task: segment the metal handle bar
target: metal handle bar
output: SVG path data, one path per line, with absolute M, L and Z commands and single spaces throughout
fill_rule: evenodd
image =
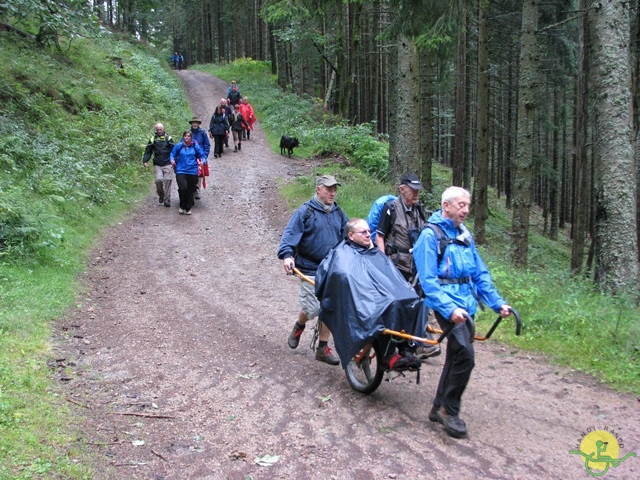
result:
M 444 330 L 435 329 L 429 326 L 427 327 L 431 333 L 441 334 L 437 340 L 433 340 L 425 338 L 410 335 L 403 332 L 399 332 L 388 329 L 384 329 L 382 333 L 400 337 L 406 339 L 433 345 L 440 343 L 450 332 L 454 327 L 456 323 L 450 322 Z M 498 317 L 485 336 L 475 336 L 475 324 L 471 316 L 465 313 L 466 323 L 467 327 L 473 340 L 484 341 L 488 340 L 492 335 L 502 320 L 501 316 Z M 514 316 L 516 320 L 516 334 L 518 337 L 521 333 L 521 319 L 519 314 L 515 309 L 511 308 L 509 310 Z M 303 280 L 315 286 L 315 282 L 310 278 L 306 276 L 296 268 L 294 266 L 293 273 Z
M 503 318 L 499 315 L 494 323 L 485 336 L 475 336 L 475 325 L 473 321 L 469 315 L 465 315 L 467 322 L 466 322 L 473 339 L 480 341 L 485 341 L 489 339 L 499 325 Z M 511 308 L 509 310 L 514 316 L 516 320 L 516 334 L 518 337 L 521 333 L 521 318 L 518 312 L 515 309 Z M 438 334 L 443 332 L 442 331 L 428 326 L 429 332 Z
M 404 332 L 400 332 L 388 329 L 384 329 L 382 333 L 395 336 L 406 339 L 429 344 L 433 345 L 441 343 L 444 338 L 448 335 L 455 325 L 451 322 L 444 331 L 435 332 L 441 334 L 437 340 L 433 340 L 425 338 L 415 336 L 407 334 Z M 311 284 L 311 285 L 315 285 L 314 280 L 304 275 L 301 271 L 294 267 L 292 270 L 294 274 L 303 280 Z
M 441 343 L 447 336 L 452 330 L 455 326 L 454 322 L 450 322 L 450 324 L 445 327 L 444 331 L 438 330 L 433 332 L 441 335 L 435 340 L 415 336 L 401 332 L 396 331 L 388 329 L 384 329 L 382 333 L 410 340 L 427 344 L 434 345 Z
M 502 320 L 503 319 L 500 315 L 492 325 L 492 326 L 484 337 L 473 337 L 477 340 L 482 341 L 488 340 L 491 336 Z M 519 313 L 515 309 L 511 308 L 508 310 L 514 315 L 516 322 L 516 334 L 518 337 L 521 333 L 521 319 Z
M 294 267 L 292 270 L 295 275 L 296 275 L 303 280 L 315 286 L 315 281 L 310 278 L 302 273 L 301 271 Z

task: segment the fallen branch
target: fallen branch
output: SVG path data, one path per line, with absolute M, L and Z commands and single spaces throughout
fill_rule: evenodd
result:
M 25 38 L 34 39 L 35 39 L 35 35 L 33 35 L 22 30 L 12 25 L 3 22 L 1 23 L 0 24 L 0 31 L 9 31 L 14 32 L 21 36 Z
M 157 452 L 152 449 L 151 448 L 151 452 L 155 455 L 162 459 L 163 460 L 168 463 L 170 463 L 164 456 Z
M 85 408 L 91 408 L 87 405 L 81 404 L 81 403 L 67 397 L 64 398 L 69 402 L 82 407 Z
M 172 419 L 177 417 L 174 416 L 168 415 L 158 415 L 141 413 L 125 412 L 111 412 L 112 414 L 117 415 L 130 416 L 134 416 L 152 418 L 168 418 Z
M 96 446 L 107 446 L 120 444 L 123 443 L 119 440 L 113 442 L 97 443 L 91 442 L 87 442 L 87 445 Z

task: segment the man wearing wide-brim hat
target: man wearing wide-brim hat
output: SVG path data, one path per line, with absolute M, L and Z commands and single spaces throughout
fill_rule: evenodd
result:
M 210 142 L 206 130 L 202 129 L 200 126 L 202 122 L 197 114 L 190 119 L 191 130 L 193 141 L 199 145 L 204 153 L 204 159 L 207 160 L 210 150 Z M 200 199 L 202 190 L 204 175 L 208 176 L 208 167 L 207 170 L 198 180 L 198 186 L 195 195 L 195 199 Z
M 332 248 L 346 238 L 346 226 L 348 219 L 343 210 L 335 203 L 335 199 L 339 182 L 331 175 L 322 175 L 316 179 L 316 191 L 312 199 L 306 202 L 295 211 L 283 233 L 277 255 L 281 259 L 286 273 L 291 274 L 294 267 L 307 277 L 313 280 L 319 265 Z M 306 322 L 317 317 L 320 310 L 320 305 L 315 295 L 314 285 L 301 279 L 299 294 L 301 309 L 297 320 L 288 339 L 288 346 L 293 349 L 297 348 L 301 335 L 305 328 Z M 327 327 L 320 323 L 319 341 L 315 356 L 316 360 L 332 365 L 339 365 L 339 360 L 328 345 L 330 333 Z

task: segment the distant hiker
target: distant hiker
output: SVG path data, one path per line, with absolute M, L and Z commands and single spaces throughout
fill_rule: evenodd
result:
M 178 67 L 179 70 L 182 70 L 184 67 L 184 56 L 181 54 L 179 54 Z
M 182 141 L 175 145 L 171 153 L 170 160 L 175 169 L 176 179 L 180 201 L 180 205 L 179 214 L 191 215 L 191 210 L 195 202 L 194 197 L 198 182 L 199 165 L 206 164 L 207 160 L 201 147 L 193 141 L 191 130 L 186 130 L 183 135 Z
M 227 93 L 227 98 L 231 92 L 234 88 L 235 87 L 239 92 L 240 90 L 238 86 L 236 80 L 232 80 L 231 83 L 228 88 Z
M 227 94 L 227 98 L 231 106 L 235 106 L 239 104 L 242 96 L 235 80 L 232 80 L 231 84 L 228 88 Z
M 178 52 L 174 52 L 174 54 L 172 58 L 174 69 L 178 70 L 180 57 L 178 53 Z
M 229 126 L 226 112 L 220 104 L 215 109 L 209 124 L 209 133 L 214 141 L 214 158 L 218 158 L 222 156 L 223 152 L 223 148 Z
M 220 105 L 222 109 L 226 116 L 228 122 L 233 113 L 233 108 L 230 104 L 228 98 L 221 98 Z M 230 124 L 229 124 L 225 133 L 224 146 L 229 148 L 229 138 L 230 134 L 229 130 Z
M 317 179 L 315 196 L 296 210 L 290 220 L 282 236 L 277 255 L 281 259 L 286 273 L 291 274 L 295 266 L 305 275 L 313 279 L 320 264 L 330 250 L 346 238 L 347 217 L 343 210 L 334 202 L 339 184 L 332 175 L 323 175 Z M 320 309 L 320 305 L 315 295 L 314 286 L 301 279 L 299 294 L 301 310 L 288 339 L 288 346 L 293 349 L 297 348 L 302 333 L 305 328 L 306 322 L 318 316 Z M 320 322 L 319 342 L 316 351 L 316 360 L 332 365 L 339 365 L 339 359 L 332 353 L 328 343 L 331 331 Z
M 170 154 L 174 146 L 174 140 L 165 131 L 162 123 L 155 124 L 155 135 L 149 139 L 143 158 L 143 163 L 144 167 L 148 167 L 149 160 L 153 157 L 153 161 L 156 189 L 160 206 L 163 204 L 167 207 L 170 207 L 171 201 L 171 187 L 174 174 L 170 161 Z
M 425 297 L 425 305 L 434 311 L 437 320 L 443 330 L 451 321 L 456 324 L 448 336 L 445 361 L 433 405 L 429 415 L 429 421 L 441 423 L 449 436 L 460 438 L 467 435 L 466 423 L 459 418 L 462 395 L 468 383 L 475 363 L 472 334 L 467 327 L 465 315 L 475 316 L 479 298 L 502 317 L 507 317 L 512 309 L 499 294 L 493 283 L 488 270 L 477 251 L 472 236 L 463 223 L 469 213 L 471 194 L 461 187 L 448 187 L 441 196 L 442 209 L 432 214 L 428 220 L 429 225 L 423 229 L 413 249 L 418 275 Z
M 239 109 L 247 123 L 248 127 L 243 133 L 243 139 L 250 140 L 250 135 L 253 128 L 253 124 L 255 123 L 256 119 L 254 111 L 251 105 L 250 105 L 248 97 L 243 97 L 239 105 Z
M 248 125 L 243 116 L 240 112 L 237 105 L 236 107 L 235 105 L 233 114 L 229 121 L 232 132 L 234 145 L 234 152 L 241 150 L 242 136 L 242 132 L 248 129 Z
M 198 116 L 194 116 L 190 121 L 192 138 L 194 142 L 198 144 L 202 149 L 204 153 L 204 160 L 206 161 L 210 152 L 210 142 L 206 130 L 202 129 L 200 126 L 202 122 Z M 205 170 L 198 180 L 198 185 L 195 194 L 195 199 L 200 199 L 201 197 L 205 172 L 208 177 L 208 170 Z

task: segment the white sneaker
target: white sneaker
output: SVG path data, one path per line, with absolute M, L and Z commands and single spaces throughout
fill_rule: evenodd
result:
M 185 211 L 184 214 L 187 215 L 191 215 L 192 213 L 190 210 L 189 211 Z
M 180 214 L 184 214 L 185 212 L 186 211 L 180 208 L 178 212 Z

